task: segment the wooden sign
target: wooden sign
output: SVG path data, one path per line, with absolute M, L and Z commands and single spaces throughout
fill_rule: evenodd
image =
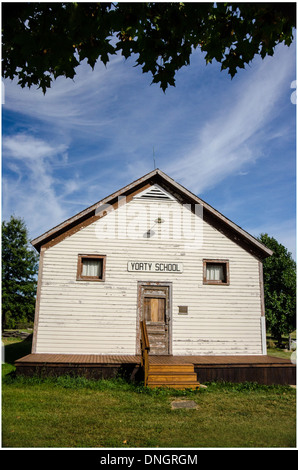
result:
M 166 273 L 183 273 L 183 264 L 178 262 L 158 262 L 138 261 L 129 261 L 126 269 L 130 272 L 143 272 Z

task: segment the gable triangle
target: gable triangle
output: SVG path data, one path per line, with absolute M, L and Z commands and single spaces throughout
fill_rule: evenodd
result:
M 172 195 L 157 184 L 154 184 L 137 195 L 132 199 L 136 199 L 141 200 L 147 201 L 146 200 L 162 202 L 172 202 L 177 200 L 172 196 Z

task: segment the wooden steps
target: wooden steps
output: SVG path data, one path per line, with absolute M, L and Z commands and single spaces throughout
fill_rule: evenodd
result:
M 144 385 L 151 388 L 162 387 L 181 389 L 189 388 L 194 389 L 199 388 L 200 384 L 197 380 L 197 376 L 194 370 L 194 363 L 168 363 L 168 356 L 163 357 L 161 356 L 149 356 L 150 346 L 145 319 L 140 322 L 140 330 L 141 336 L 140 340 L 141 350 L 141 364 L 144 370 Z M 156 358 L 158 358 L 158 363 L 156 362 Z
M 147 386 L 151 388 L 160 387 L 166 387 L 180 389 L 184 389 L 189 388 L 194 389 L 199 388 L 200 384 L 197 380 L 197 376 L 194 370 L 194 364 L 150 364 L 149 360 L 149 366 L 148 375 Z

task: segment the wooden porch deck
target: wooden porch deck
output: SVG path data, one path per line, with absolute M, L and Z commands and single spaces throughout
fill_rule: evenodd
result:
M 270 356 L 159 356 L 149 355 L 149 364 L 193 364 L 198 380 L 202 383 L 220 380 L 232 382 L 242 382 L 247 381 L 265 384 L 296 384 L 296 366 L 289 360 Z M 19 359 L 15 362 L 17 374 L 31 375 L 36 373 L 40 374 L 51 375 L 73 374 L 96 378 L 103 378 L 114 377 L 119 374 L 125 375 L 134 380 L 141 376 L 141 356 L 137 355 L 87 355 L 65 354 L 30 354 Z

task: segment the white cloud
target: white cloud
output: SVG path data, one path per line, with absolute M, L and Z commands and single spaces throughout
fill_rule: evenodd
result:
M 265 134 L 264 129 L 279 113 L 280 99 L 290 87 L 289 74 L 295 62 L 295 50 L 284 47 L 277 49 L 275 56 L 267 58 L 252 70 L 242 73 L 242 79 L 237 81 L 228 96 L 224 97 L 220 107 L 210 120 L 197 130 L 197 138 L 189 145 L 188 149 L 179 160 L 175 159 L 172 164 L 167 167 L 169 173 L 176 177 L 195 192 L 200 193 L 214 186 L 230 175 L 245 171 L 247 164 L 252 164 L 261 156 L 266 140 L 270 140 L 270 134 Z M 290 92 L 287 99 L 290 100 Z
M 180 71 L 176 89 L 169 89 L 165 96 L 156 84 L 150 87 L 150 77 L 119 57 L 114 57 L 105 69 L 100 63 L 93 72 L 85 63 L 79 67 L 75 80 L 58 79 L 44 97 L 41 90 L 21 89 L 15 82 L 5 81 L 5 95 L 4 116 L 10 114 L 15 121 L 9 128 L 10 135 L 3 138 L 3 158 L 5 166 L 3 202 L 6 214 L 16 211 L 22 213 L 32 232 L 37 235 L 54 225 L 153 169 L 153 146 L 155 150 L 156 165 L 197 194 L 217 185 L 229 176 L 249 172 L 252 166 L 262 155 L 264 147 L 270 138 L 282 139 L 287 129 L 287 122 L 267 132 L 268 123 L 279 116 L 279 101 L 286 88 L 290 104 L 292 73 L 295 60 L 295 48 L 280 47 L 274 56 L 263 61 L 254 61 L 252 68 L 241 72 L 230 84 L 228 76 L 209 66 L 203 71 L 201 61 Z M 19 128 L 26 130 L 20 134 Z
M 21 113 L 54 126 L 55 132 L 60 129 L 65 139 L 67 130 L 70 134 L 80 131 L 82 133 L 93 133 L 110 125 L 113 119 L 107 112 L 112 100 L 117 98 L 117 89 L 126 79 L 124 72 L 120 77 L 117 68 L 121 67 L 121 57 L 113 57 L 106 69 L 102 64 L 98 64 L 94 71 L 84 62 L 77 68 L 77 75 L 72 80 L 61 77 L 54 81 L 51 88 L 44 95 L 40 89 L 34 88 L 25 88 L 21 89 L 16 80 L 5 80 L 5 90 L 6 94 L 5 109 Z M 99 114 L 102 119 L 96 119 Z
M 15 216 L 23 217 L 30 228 L 30 234 L 36 234 L 40 232 L 41 227 L 49 228 L 65 218 L 66 213 L 63 206 L 59 201 L 56 187 L 57 181 L 53 175 L 52 166 L 53 162 L 63 160 L 63 156 L 67 150 L 66 146 L 61 145 L 55 146 L 48 143 L 39 138 L 25 134 L 10 135 L 3 138 L 3 156 L 8 165 L 10 172 L 6 172 L 3 181 L 3 209 L 4 217 L 9 217 L 13 212 Z M 15 178 L 13 173 L 17 174 L 19 178 Z M 69 182 L 67 190 L 71 189 Z
M 17 160 L 21 160 L 28 165 L 28 164 L 42 162 L 48 157 L 52 157 L 65 152 L 67 148 L 64 144 L 57 147 L 53 147 L 48 143 L 39 138 L 34 137 L 30 135 L 20 133 L 16 135 L 4 137 L 3 142 L 3 149 L 7 152 L 9 157 Z

